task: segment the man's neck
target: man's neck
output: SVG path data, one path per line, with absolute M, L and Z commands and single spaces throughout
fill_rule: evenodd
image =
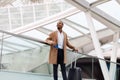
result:
M 57 31 L 61 32 L 59 33 L 62 33 L 62 29 L 61 29 Z

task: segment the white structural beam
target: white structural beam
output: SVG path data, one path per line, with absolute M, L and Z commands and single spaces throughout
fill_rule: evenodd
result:
M 110 1 L 111 0 L 98 0 L 90 4 L 90 7 L 94 7 L 103 3 Z
M 116 32 L 114 35 L 113 41 L 114 43 L 113 42 L 113 47 L 111 55 L 111 62 L 115 62 L 116 63 L 117 61 L 117 52 L 118 48 L 117 44 L 118 46 L 119 33 L 120 32 Z M 116 64 L 113 64 L 115 63 L 110 63 L 110 80 L 115 80 L 116 76 L 115 78 L 116 70 Z
M 104 12 L 99 9 L 95 7 L 94 8 L 90 8 L 90 4 L 84 0 L 65 0 L 75 6 L 79 9 L 85 12 L 88 10 L 92 11 L 91 12 L 92 17 L 94 17 L 94 18 L 102 23 L 107 26 L 111 29 L 115 31 L 119 30 L 120 26 L 120 22 L 114 18 Z
M 91 35 L 92 39 L 95 49 L 97 57 L 104 59 L 103 54 L 102 56 L 102 51 L 100 46 L 99 39 L 98 38 L 93 24 L 91 15 L 89 11 L 88 11 L 84 14 L 86 14 L 87 21 Z M 109 77 L 108 69 L 105 61 L 103 60 L 101 60 L 99 59 L 100 66 L 105 80 L 110 80 Z
M 119 4 L 120 4 L 120 0 L 116 0 Z
M 2 6 L 2 7 L 9 4 L 13 3 L 13 2 L 17 0 L 0 0 L 0 6 Z

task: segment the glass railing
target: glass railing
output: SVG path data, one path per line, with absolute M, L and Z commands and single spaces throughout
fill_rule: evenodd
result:
M 1 69 L 3 70 L 10 71 L 25 72 L 32 72 L 33 69 L 40 66 L 41 65 L 47 63 L 45 64 L 49 63 L 47 61 L 48 52 L 47 48 L 48 49 L 50 48 L 48 47 L 44 44 L 42 42 L 42 44 L 38 42 L 22 38 L 20 36 L 18 37 L 9 34 L 3 33 L 2 32 L 1 42 L 0 40 L 1 46 Z M 48 70 L 44 71 L 47 72 L 47 71 Z M 35 72 L 34 70 L 33 72 Z
M 49 49 L 49 45 L 46 45 L 43 41 L 35 39 L 21 35 L 17 35 L 12 33 L 1 31 L 0 31 L 2 35 L 0 38 L 0 50 L 1 48 L 0 57 L 0 70 L 3 71 L 19 72 L 24 73 L 30 73 L 43 75 L 47 75 L 51 76 L 53 75 L 52 66 L 53 65 L 48 64 Z M 117 63 L 113 62 L 110 62 L 109 57 L 105 58 L 106 59 L 97 58 L 96 56 L 92 56 L 85 54 L 72 52 L 71 50 L 67 50 L 67 60 L 68 62 L 66 66 L 67 68 L 67 74 L 71 65 L 69 64 L 74 63 L 75 59 L 77 59 L 77 67 L 80 67 L 82 71 L 81 72 L 82 78 L 85 79 L 83 78 L 87 79 L 104 80 L 103 72 L 102 71 L 98 60 L 105 61 L 107 66 L 108 70 L 110 70 L 110 63 L 114 65 L 114 68 L 116 65 L 115 76 L 114 80 L 120 80 L 120 65 L 119 60 L 118 58 Z M 58 73 L 59 73 L 59 77 L 61 77 L 61 72 L 60 67 Z
M 112 67 L 111 68 L 114 69 L 114 67 L 116 67 L 115 70 L 113 70 L 112 75 L 115 71 L 115 75 L 114 79 L 113 78 L 111 79 L 110 77 L 110 80 L 115 80 L 120 80 L 120 65 L 119 61 L 120 62 L 119 58 L 117 59 L 117 63 L 113 62 L 110 61 L 110 57 L 105 57 L 105 59 L 98 58 L 97 56 L 93 56 L 85 54 L 72 52 L 70 50 L 70 52 L 68 51 L 71 55 L 68 54 L 67 57 L 68 55 L 68 61 L 69 61 L 67 65 L 67 68 L 68 72 L 71 67 L 71 64 L 70 63 L 72 59 L 72 64 L 74 68 L 75 60 L 76 58 L 76 66 L 80 68 L 81 68 L 81 73 L 83 74 L 81 74 L 83 79 L 99 80 L 105 80 L 103 74 L 104 73 L 101 68 L 99 61 L 102 61 L 106 63 L 108 71 L 109 76 L 110 74 L 110 69 L 110 65 L 114 66 Z M 104 67 L 103 65 L 102 67 Z

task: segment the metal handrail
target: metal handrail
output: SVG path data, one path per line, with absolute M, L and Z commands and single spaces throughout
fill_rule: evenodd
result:
M 8 34 L 13 36 L 22 38 L 30 40 L 44 44 L 49 45 L 49 44 L 44 41 L 43 41 L 39 39 L 35 39 L 34 37 L 34 39 L 31 37 L 26 36 L 18 34 L 16 34 L 9 32 L 1 30 L 0 31 L 0 32 Z M 119 65 L 120 65 L 120 63 L 118 63 L 107 60 L 101 58 L 95 57 L 97 56 L 93 56 L 86 54 L 82 54 L 83 53 L 78 52 L 78 54 L 81 54 L 85 56 L 87 56 L 93 58 L 102 60 L 108 62 L 113 63 Z M 71 52 L 73 51 L 69 49 L 68 49 L 67 50 Z
M 24 35 L 16 34 L 9 32 L 1 30 L 0 31 L 0 32 L 8 34 L 13 36 L 22 38 L 34 41 L 45 44 L 48 44 L 46 42 L 39 39 L 35 39 L 34 37 L 34 39 L 31 37 L 26 36 Z

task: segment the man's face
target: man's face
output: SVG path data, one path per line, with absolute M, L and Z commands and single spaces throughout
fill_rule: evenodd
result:
M 57 24 L 58 31 L 60 28 L 61 30 L 63 26 L 63 22 L 61 21 L 60 20 Z

